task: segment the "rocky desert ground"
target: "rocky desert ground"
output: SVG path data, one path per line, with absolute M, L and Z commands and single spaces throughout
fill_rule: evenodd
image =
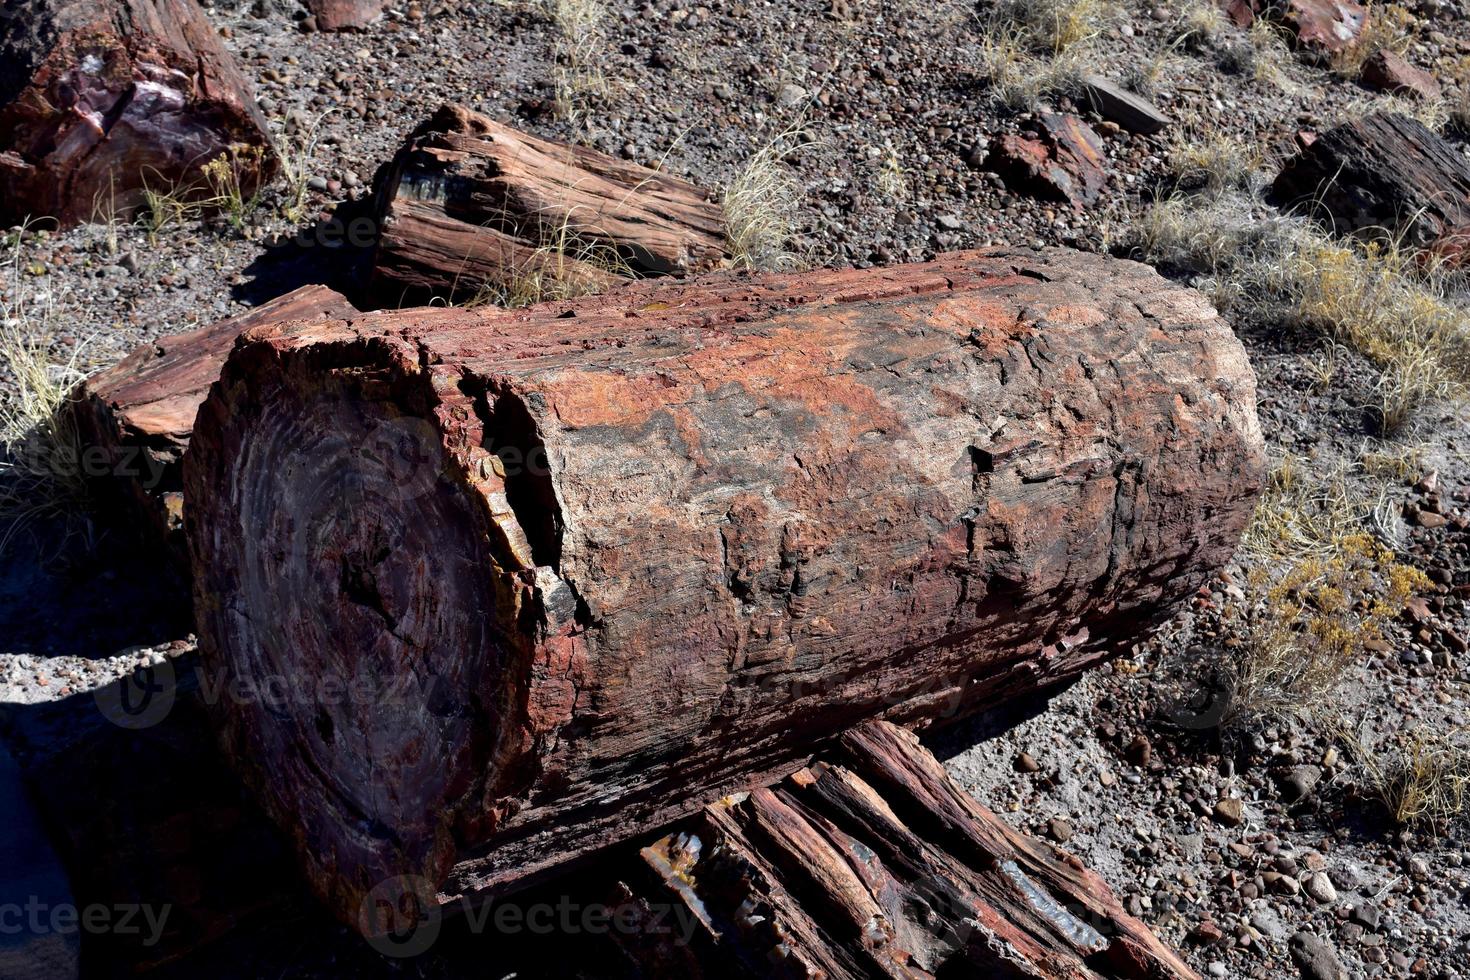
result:
M 413 0 L 355 31 L 327 33 L 293 0 L 217 1 L 204 9 L 252 84 L 286 164 L 284 175 L 236 209 L 200 209 L 162 198 L 148 214 L 52 231 L 41 221 L 6 231 L 0 285 L 6 357 L 0 408 L 7 426 L 0 601 L 0 730 L 30 780 L 61 783 L 76 774 L 44 769 L 47 750 L 87 723 L 91 692 L 147 663 L 191 663 L 191 619 L 178 582 L 64 488 L 27 471 L 28 443 L 59 392 L 139 345 L 231 315 L 304 283 L 359 284 L 368 252 L 320 229 L 363 212 L 376 173 L 410 130 L 442 103 L 457 102 L 530 133 L 582 144 L 686 178 L 741 205 L 742 257 L 753 266 L 881 266 L 989 244 L 1059 245 L 1139 259 L 1208 294 L 1245 342 L 1258 379 L 1258 409 L 1272 459 L 1269 487 L 1236 561 L 1165 627 L 1053 699 L 927 734 L 955 778 L 1016 826 L 1066 846 L 1104 876 L 1128 905 L 1207 977 L 1470 977 L 1470 848 L 1463 814 L 1470 777 L 1470 430 L 1463 404 L 1470 378 L 1470 291 L 1452 256 L 1424 258 L 1410 241 L 1347 237 L 1279 206 L 1269 189 L 1285 161 L 1338 125 L 1388 111 L 1416 119 L 1470 163 L 1470 11 L 1458 0 L 1370 6 L 1366 25 L 1331 0 L 1257 5 L 1199 0 L 932 0 L 809 0 L 696 4 L 682 0 Z M 170 968 L 183 976 L 408 976 L 559 975 L 554 944 L 511 962 L 464 937 L 413 960 L 385 960 L 303 901 Z M 1165 119 L 1156 129 L 1088 97 L 1089 75 L 1142 96 Z M 1071 115 L 1097 153 L 1072 156 L 1051 127 Z M 1039 147 L 1066 176 L 1026 169 L 1025 149 Z M 45 715 L 48 702 L 66 702 L 77 717 Z M 105 952 L 83 964 L 107 976 Z

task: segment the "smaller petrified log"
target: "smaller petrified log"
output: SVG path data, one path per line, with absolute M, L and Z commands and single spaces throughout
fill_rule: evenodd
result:
M 367 26 L 381 16 L 386 5 L 386 0 L 306 0 L 306 7 L 314 18 L 318 29 L 325 31 L 358 30 Z
M 669 275 L 708 270 L 724 262 L 723 212 L 711 195 L 686 181 L 585 148 L 532 137 L 457 105 L 446 105 L 415 131 L 380 178 L 377 209 L 381 231 L 374 272 L 375 288 L 387 305 L 401 305 L 405 299 L 466 297 L 490 288 L 514 294 L 518 282 L 553 279 L 556 285 L 536 292 L 566 296 L 595 291 L 629 276 Z
M 1274 199 L 1282 205 L 1296 205 L 1327 221 L 1339 232 L 1381 234 L 1416 248 L 1427 248 L 1456 258 L 1463 252 L 1470 232 L 1470 165 L 1454 147 L 1414 119 L 1395 113 L 1379 113 L 1344 123 L 1322 134 L 1287 162 L 1271 188 Z
M 144 204 L 144 187 L 206 190 L 199 169 L 224 155 L 230 158 L 245 195 L 271 176 L 277 166 L 264 119 L 243 76 L 195 0 L 0 0 L 0 194 L 0 225 L 49 216 L 63 225 L 130 214 Z
M 1070 978 L 1192 978 L 1196 974 L 1123 907 L 1104 881 L 1067 853 L 1015 831 L 959 788 L 912 734 L 882 721 L 865 723 L 844 736 L 833 752 L 779 784 L 713 805 L 640 853 L 651 874 L 631 875 L 616 898 L 643 910 L 673 904 L 697 925 L 688 945 L 650 941 L 634 929 L 617 935 L 624 951 L 651 976 L 672 968 L 691 977 L 931 977 L 938 975 Z
M 256 325 L 302 323 L 350 315 L 356 310 L 342 295 L 322 285 L 307 285 L 239 315 L 190 332 L 162 338 L 136 349 L 115 365 L 88 378 L 78 389 L 71 405 L 82 447 L 81 465 L 103 503 L 122 510 L 148 543 L 163 542 L 181 570 L 188 566 L 181 534 L 181 459 L 192 433 L 195 416 L 239 334 Z
M 1147 135 L 1159 132 L 1168 125 L 1169 119 L 1150 101 L 1101 76 L 1091 75 L 1083 80 L 1083 94 L 1096 112 L 1105 119 L 1110 120 L 1131 132 Z

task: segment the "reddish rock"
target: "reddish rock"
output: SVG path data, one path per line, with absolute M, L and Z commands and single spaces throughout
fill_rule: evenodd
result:
M 1219 0 L 1219 4 L 1233 23 L 1242 28 L 1247 28 L 1251 26 L 1260 12 L 1261 6 L 1260 0 Z
M 1238 339 L 1203 297 L 1138 264 L 1061 249 L 955 252 L 923 265 L 631 284 L 601 295 L 518 310 L 443 308 L 367 314 L 293 334 L 258 328 L 235 348 L 197 418 L 183 479 L 201 650 L 212 678 L 340 679 L 353 693 L 296 699 L 218 699 L 222 741 L 258 797 L 295 844 L 308 880 L 337 913 L 354 924 L 376 884 L 399 874 L 423 875 L 445 901 L 506 891 L 599 849 L 795 771 L 821 746 L 868 717 L 926 724 L 1057 684 L 1137 641 L 1141 630 L 1173 613 L 1228 560 L 1254 507 L 1264 464 L 1251 369 Z
M 315 18 L 318 29 L 325 31 L 358 30 L 364 28 L 380 17 L 386 5 L 386 0 L 306 0 L 306 7 Z
M 1441 87 L 1432 74 L 1414 66 L 1399 54 L 1383 48 L 1370 57 L 1364 64 L 1361 74 L 1361 81 L 1370 87 L 1395 94 L 1406 94 L 1429 100 L 1437 99 L 1441 94 Z
M 1359 36 L 1369 16 L 1368 8 L 1350 0 L 1287 0 L 1282 15 L 1284 23 L 1293 32 L 1296 42 L 1300 47 L 1320 53 L 1330 54 L 1346 48 Z
M 1003 135 L 993 144 L 992 153 L 997 171 L 1015 189 L 1040 197 L 1068 202 L 1078 208 L 1097 202 L 1107 176 L 1101 138 L 1084 122 L 1074 115 L 1045 113 L 1037 120 L 1041 132 L 1034 138 L 1012 134 Z
M 144 202 L 143 187 L 206 189 L 200 167 L 224 155 L 233 156 L 243 193 L 248 196 L 277 168 L 266 125 L 249 86 L 195 0 L 34 0 L 20 16 L 0 16 L 0 217 L 0 226 L 48 216 L 65 225 L 132 215 Z

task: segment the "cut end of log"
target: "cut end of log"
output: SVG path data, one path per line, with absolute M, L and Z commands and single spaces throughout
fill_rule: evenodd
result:
M 232 464 L 228 504 L 238 519 L 216 529 L 233 539 L 210 543 L 213 551 L 238 555 L 227 587 L 195 595 L 200 608 L 228 633 L 220 639 L 235 655 L 224 683 L 243 692 L 225 737 L 264 765 L 252 780 L 260 790 L 316 788 L 272 800 L 276 809 L 292 812 L 298 846 L 314 857 L 311 877 L 347 909 L 362 905 L 375 885 L 401 874 L 442 881 L 457 851 L 449 828 L 462 796 L 494 769 L 490 749 L 478 732 L 496 712 L 493 688 L 505 657 L 487 601 L 500 560 L 486 545 L 492 533 L 485 512 L 454 478 L 430 409 L 431 394 L 412 347 L 386 340 L 344 340 L 284 351 L 268 344 L 253 347 L 227 370 L 208 425 L 228 429 L 246 417 L 270 427 L 270 439 L 230 442 L 243 450 Z

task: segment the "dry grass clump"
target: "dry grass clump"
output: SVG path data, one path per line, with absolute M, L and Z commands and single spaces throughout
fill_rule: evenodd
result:
M 486 284 L 464 305 L 468 307 L 489 304 L 510 308 L 519 308 L 543 302 L 561 301 L 594 294 L 603 288 L 605 280 L 599 273 L 631 279 L 633 271 L 613 246 L 584 240 L 571 228 L 569 216 L 542 238 L 542 244 L 518 267 L 512 269 L 499 281 Z
M 546 13 L 557 29 L 560 37 L 556 47 L 556 64 L 552 76 L 557 112 L 562 118 L 572 121 L 581 119 L 587 99 L 606 96 L 611 89 L 601 67 L 604 42 L 602 25 L 606 17 L 606 10 L 600 0 L 544 0 Z
M 1242 306 L 1262 320 L 1312 329 L 1365 355 L 1382 372 L 1377 387 L 1381 428 L 1387 435 L 1401 432 L 1421 408 L 1434 401 L 1463 399 L 1470 391 L 1470 310 L 1453 296 L 1450 280 L 1432 261 L 1389 240 L 1338 240 L 1303 219 L 1277 217 L 1248 195 L 1230 192 L 1204 197 L 1173 196 L 1155 204 L 1139 223 L 1138 244 L 1145 259 L 1199 271 L 1213 280 L 1206 284 L 1222 307 Z M 1236 162 L 1228 159 L 1219 173 L 1230 175 Z
M 794 230 L 794 219 L 801 197 L 801 187 L 784 162 L 785 156 L 801 147 L 789 146 L 792 133 L 782 134 L 758 150 L 746 165 L 726 187 L 722 198 L 727 244 L 736 268 L 779 271 L 801 268 L 807 263 L 785 247 Z
M 1176 143 L 1169 153 L 1168 161 L 1179 188 L 1198 189 L 1217 195 L 1229 190 L 1250 191 L 1260 182 L 1260 172 L 1266 161 L 1260 146 L 1225 134 L 1217 134 L 1203 139 L 1187 138 Z
M 68 358 L 59 362 L 49 354 L 54 336 L 50 305 L 44 298 L 29 296 L 16 284 L 9 300 L 0 300 L 0 375 L 8 379 L 8 390 L 0 400 L 0 553 L 17 534 L 37 520 L 83 520 L 87 495 L 81 468 L 81 438 L 66 408 L 73 386 L 82 379 L 75 348 Z M 19 283 L 22 264 L 18 242 L 11 260 L 12 283 Z
M 1368 643 L 1380 638 L 1383 626 L 1402 612 L 1408 599 L 1431 584 L 1422 572 L 1395 560 L 1393 551 L 1366 529 L 1382 509 L 1354 495 L 1341 471 L 1321 478 L 1309 475 L 1299 463 L 1288 460 L 1274 471 L 1243 542 L 1250 566 L 1244 601 L 1226 609 L 1223 617 L 1232 637 L 1224 678 L 1230 701 L 1224 723 L 1249 727 L 1287 716 L 1308 720 L 1332 709 L 1337 691 L 1348 672 L 1363 660 Z
M 1357 38 L 1332 56 L 1331 68 L 1344 77 L 1355 79 L 1360 75 L 1364 64 L 1379 51 L 1388 50 L 1401 55 L 1407 51 L 1412 41 L 1410 33 L 1415 24 L 1413 12 L 1398 4 L 1367 3 L 1366 21 Z
M 1421 728 L 1410 733 L 1396 735 L 1387 746 L 1372 746 L 1360 735 L 1344 739 L 1351 753 L 1362 768 L 1368 793 L 1382 804 L 1395 824 L 1402 827 L 1425 826 L 1441 830 L 1465 813 L 1470 796 L 1470 754 L 1464 729 L 1431 731 Z
M 1184 0 L 1177 8 L 1174 26 L 1176 41 L 1195 49 L 1209 45 L 1228 29 L 1230 22 L 1221 6 L 1213 0 Z
M 1011 109 L 1034 109 L 1045 95 L 1075 90 L 1083 75 L 1098 63 L 1090 48 L 1108 25 L 1118 18 L 1118 9 L 1108 0 L 1000 0 L 981 21 L 981 69 L 997 102 Z

